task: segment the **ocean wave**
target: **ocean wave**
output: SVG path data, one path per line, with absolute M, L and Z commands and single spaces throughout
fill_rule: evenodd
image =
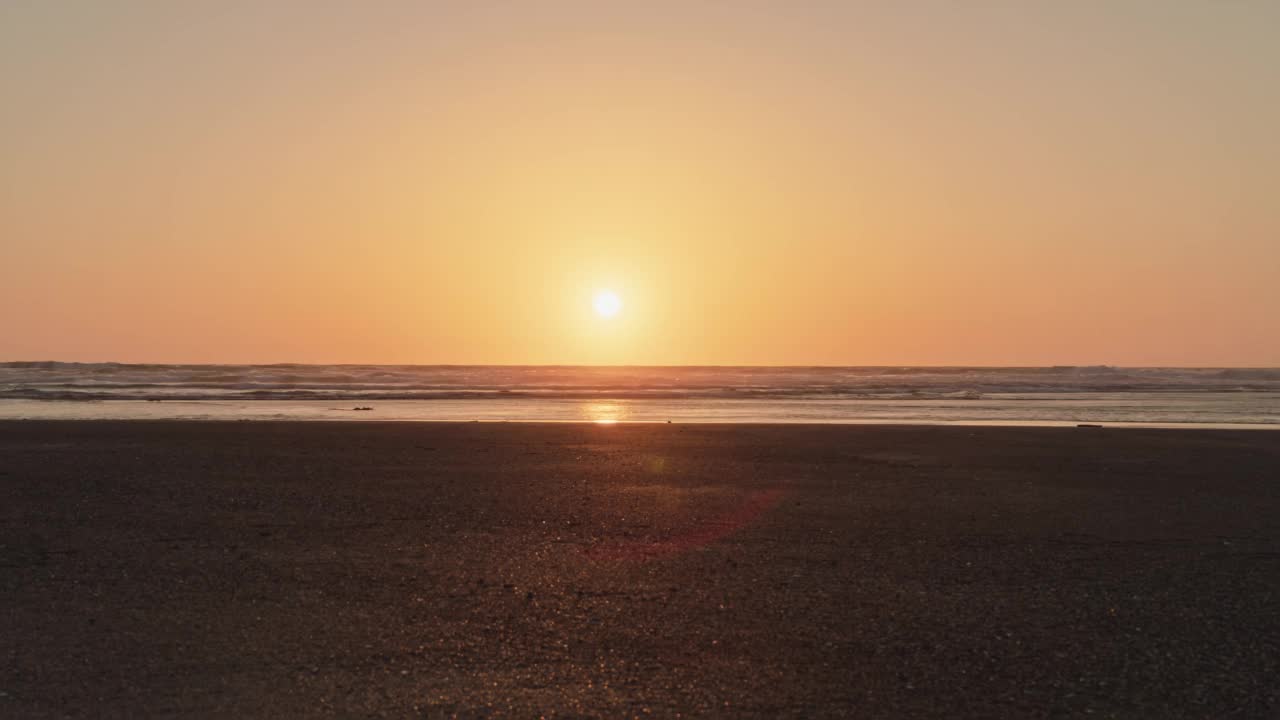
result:
M 789 399 L 941 399 L 976 400 L 995 395 L 1034 394 L 1166 392 L 1280 392 L 1280 368 L 1119 368 L 1110 366 L 1009 368 L 953 367 L 645 367 L 325 365 L 204 365 L 93 363 L 26 361 L 0 363 L 0 398 L 23 399 L 108 400 L 112 399 L 181 400 L 241 399 L 417 400 L 509 397 L 651 399 Z

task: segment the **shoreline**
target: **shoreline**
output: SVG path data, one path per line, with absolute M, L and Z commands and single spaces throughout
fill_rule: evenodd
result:
M 488 419 L 478 420 L 401 419 L 336 417 L 332 418 L 248 418 L 226 419 L 219 418 L 145 417 L 49 418 L 45 417 L 0 417 L 0 423 L 123 423 L 240 424 L 286 424 L 423 425 L 616 426 L 645 426 L 748 427 L 760 428 L 781 427 L 836 427 L 981 428 L 1026 428 L 1094 430 L 1251 431 L 1280 431 L 1280 423 L 1274 423 L 1128 422 L 1111 422 L 1093 423 L 1049 420 L 1037 421 L 962 420 L 925 422 L 921 421 L 851 420 L 744 421 L 700 420 L 665 421 L 661 420 L 527 420 L 523 419 L 501 420 Z
M 1108 428 L 1130 428 L 1280 430 L 1280 418 L 1270 406 L 1260 406 L 1251 413 L 1253 422 L 1223 421 L 1234 413 L 1208 406 L 1200 411 L 1187 407 L 1182 412 L 1225 419 L 1158 419 L 1181 413 L 1130 405 L 1118 409 L 1106 403 L 1046 406 L 1037 409 L 1024 404 L 982 406 L 976 401 L 937 402 L 904 400 L 859 402 L 745 401 L 651 403 L 611 400 L 594 402 L 517 400 L 497 401 L 472 400 L 394 401 L 335 406 L 334 401 L 253 401 L 177 400 L 159 401 L 113 400 L 0 400 L 0 421 L 149 421 L 212 422 L 235 421 L 270 422 L 455 422 L 583 424 L 793 425 L 987 427 L 1068 427 L 1101 425 Z

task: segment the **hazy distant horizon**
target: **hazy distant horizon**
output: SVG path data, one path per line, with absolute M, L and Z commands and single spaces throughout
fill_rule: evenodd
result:
M 952 364 L 921 364 L 899 363 L 867 364 L 746 364 L 737 363 L 663 364 L 602 363 L 483 363 L 431 362 L 392 363 L 380 362 L 304 362 L 282 361 L 254 362 L 185 362 L 151 361 L 127 362 L 112 360 L 0 359 L 0 367 L 10 366 L 54 364 L 67 365 L 172 366 L 270 367 L 275 366 L 332 367 L 409 367 L 432 368 L 469 367 L 492 368 L 717 368 L 774 369 L 814 368 L 819 369 L 974 369 L 978 370 L 1023 369 L 1053 369 L 1058 368 L 1136 370 L 1146 369 L 1189 370 L 1280 370 L 1280 364 L 1274 365 L 1125 365 L 1109 363 L 1091 363 L 1085 364 L 1063 363 L 1032 365 Z

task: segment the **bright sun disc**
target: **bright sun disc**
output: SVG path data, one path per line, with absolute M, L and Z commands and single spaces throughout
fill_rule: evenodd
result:
M 614 293 L 610 291 L 602 291 L 596 295 L 593 302 L 596 313 L 603 317 L 611 317 L 617 314 L 621 310 L 622 304 L 621 299 Z

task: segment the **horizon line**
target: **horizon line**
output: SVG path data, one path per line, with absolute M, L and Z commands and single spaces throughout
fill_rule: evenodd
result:
M 364 366 L 443 368 L 613 368 L 741 368 L 764 369 L 803 368 L 834 369 L 847 368 L 881 369 L 886 368 L 993 369 L 1101 368 L 1124 369 L 1180 369 L 1191 370 L 1202 369 L 1280 370 L 1280 365 L 1116 365 L 1104 363 L 1075 364 L 1071 363 L 1037 365 L 1015 364 L 913 364 L 909 363 L 883 364 L 725 364 L 718 363 L 696 364 L 554 363 L 408 363 L 384 362 L 139 362 L 65 360 L 0 360 L 0 366 L 55 364 L 69 365 L 170 366 L 256 366 L 260 367 L 291 366 L 357 367 Z

